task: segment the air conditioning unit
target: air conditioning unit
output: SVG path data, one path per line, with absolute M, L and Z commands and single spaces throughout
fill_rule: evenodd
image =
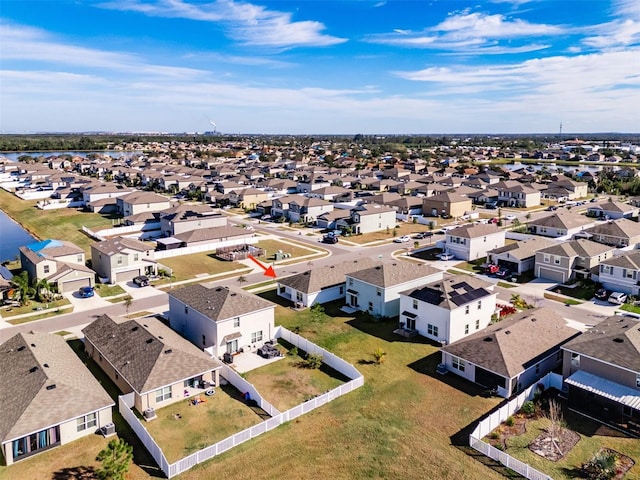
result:
M 148 421 L 152 419 L 156 418 L 156 416 L 155 409 L 151 407 L 144 410 L 143 415 L 144 419 Z
M 100 428 L 101 433 L 104 437 L 108 437 L 116 434 L 115 423 L 108 423 Z

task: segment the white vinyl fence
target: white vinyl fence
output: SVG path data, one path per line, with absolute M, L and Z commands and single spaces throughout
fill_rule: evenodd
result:
M 535 393 L 536 386 L 540 384 L 544 385 L 545 389 L 553 387 L 559 390 L 562 388 L 562 376 L 554 373 L 550 373 L 523 391 L 516 397 L 503 404 L 503 405 L 480 421 L 469 437 L 470 446 L 479 452 L 499 462 L 503 465 L 515 471 L 530 480 L 553 480 L 551 477 L 510 456 L 505 452 L 500 450 L 481 440 L 508 418 L 518 411 L 525 402 L 532 399 Z
M 204 448 L 170 465 L 162 451 L 145 428 L 143 424 L 131 410 L 133 406 L 133 394 L 124 395 L 119 397 L 119 409 L 124 418 L 151 454 L 166 476 L 170 478 L 180 474 L 196 465 L 277 427 L 282 424 L 302 415 L 358 388 L 364 384 L 364 378 L 354 366 L 331 353 L 283 327 L 279 326 L 275 331 L 275 338 L 282 338 L 307 353 L 317 353 L 322 355 L 324 363 L 348 377 L 350 381 L 290 409 L 284 412 L 280 412 L 262 397 L 254 386 L 244 379 L 228 365 L 224 365 L 221 373 L 234 387 L 243 392 L 249 392 L 252 399 L 256 401 L 261 408 L 271 415 L 269 419 L 235 434 L 217 443 Z

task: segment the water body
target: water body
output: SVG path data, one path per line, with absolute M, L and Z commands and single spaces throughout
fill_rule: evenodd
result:
M 11 161 L 18 161 L 18 158 L 23 155 L 28 155 L 36 158 L 41 156 L 46 158 L 51 156 L 70 155 L 86 158 L 88 154 L 105 154 L 117 159 L 118 158 L 124 158 L 126 159 L 142 153 L 142 151 L 85 151 L 81 152 L 73 151 L 48 151 L 46 152 L 0 152 L 0 158 L 3 157 L 8 159 Z
M 19 255 L 19 247 L 35 242 L 37 240 L 32 236 L 17 223 L 13 221 L 10 217 L 0 210 L 0 262 L 16 259 Z

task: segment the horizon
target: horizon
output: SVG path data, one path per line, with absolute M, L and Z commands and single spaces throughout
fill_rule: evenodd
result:
M 463 135 L 467 134 L 526 135 L 536 131 L 543 135 L 584 135 L 637 130 L 640 81 L 636 68 L 640 59 L 640 3 L 635 0 L 590 0 L 587 8 L 576 8 L 576 0 L 490 0 L 483 2 L 448 0 L 430 3 L 407 0 L 355 0 L 338 2 L 265 0 L 261 1 L 212 0 L 208 3 L 185 0 L 62 0 L 55 2 L 4 2 L 0 18 L 0 75 L 1 133 L 10 134 L 101 132 L 236 132 L 240 135 L 346 135 L 328 132 L 354 132 L 366 135 Z

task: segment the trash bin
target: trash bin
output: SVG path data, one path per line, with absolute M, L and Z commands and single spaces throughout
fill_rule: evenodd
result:
M 225 352 L 223 355 L 223 359 L 225 363 L 230 364 L 234 363 L 233 362 L 233 356 L 231 353 Z

